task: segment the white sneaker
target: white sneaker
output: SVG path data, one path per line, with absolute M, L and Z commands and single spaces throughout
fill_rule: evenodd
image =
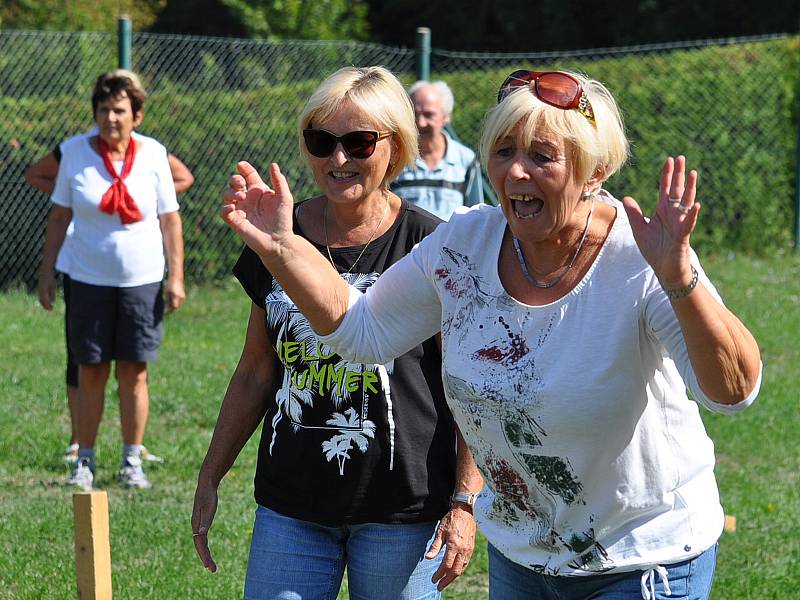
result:
M 74 464 L 71 477 L 66 481 L 67 485 L 77 486 L 85 491 L 91 491 L 93 487 L 94 474 L 91 462 L 87 457 L 82 459 L 78 460 Z
M 76 443 L 70 445 L 66 447 L 63 457 L 63 461 L 69 464 L 73 464 L 73 465 L 77 462 L 78 458 L 79 445 Z
M 130 456 L 123 459 L 119 473 L 119 480 L 122 485 L 131 488 L 147 489 L 152 486 L 151 482 L 147 479 L 142 468 L 142 461 L 140 457 Z
M 156 463 L 162 463 L 164 462 L 163 458 L 150 452 L 146 447 L 142 445 L 140 451 L 140 456 L 142 461 Z

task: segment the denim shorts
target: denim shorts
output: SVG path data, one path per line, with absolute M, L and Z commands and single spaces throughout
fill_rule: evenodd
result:
M 348 577 L 349 597 L 353 600 L 435 600 L 441 597 L 431 580 L 444 555 L 444 550 L 433 560 L 424 559 L 424 555 L 434 536 L 437 523 L 393 524 L 372 523 L 343 526 L 325 526 L 288 517 L 259 505 L 256 514 L 249 556 L 244 595 L 245 600 L 336 600 L 346 566 Z
M 163 317 L 164 307 L 161 282 L 132 287 L 95 286 L 72 279 L 70 283 L 70 304 L 68 322 L 69 344 L 75 362 L 79 364 L 95 364 L 119 360 L 135 362 L 148 362 L 156 359 L 163 336 Z
M 508 559 L 489 543 L 489 600 L 584 600 L 589 598 L 600 600 L 707 600 L 710 595 L 716 563 L 717 544 L 696 557 L 677 563 L 662 565 L 663 570 L 660 574 L 655 565 L 649 572 L 644 570 L 588 576 L 552 576 L 540 574 Z M 667 585 L 670 592 L 667 596 Z

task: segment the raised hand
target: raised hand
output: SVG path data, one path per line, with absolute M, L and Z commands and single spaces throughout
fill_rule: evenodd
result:
M 653 214 L 649 219 L 643 215 L 640 206 L 632 197 L 625 197 L 623 201 L 637 245 L 665 289 L 678 289 L 687 286 L 692 278 L 690 259 L 690 236 L 695 227 L 701 206 L 695 201 L 697 178 L 697 172 L 693 170 L 686 175 L 686 161 L 684 156 L 678 156 L 677 159 L 667 158 L 662 169 L 658 204 Z
M 222 218 L 242 239 L 247 245 L 261 257 L 267 257 L 280 252 L 283 240 L 292 234 L 292 220 L 293 198 L 285 178 L 276 163 L 270 164 L 270 176 L 272 187 L 267 185 L 253 166 L 243 160 L 237 164 L 238 173 L 230 178 L 228 187 L 223 194 L 224 202 L 220 212 Z

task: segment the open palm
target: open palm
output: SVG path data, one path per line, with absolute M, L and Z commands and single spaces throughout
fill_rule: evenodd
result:
M 697 178 L 697 172 L 693 170 L 686 174 L 686 161 L 684 156 L 679 156 L 675 159 L 668 157 L 665 161 L 661 174 L 659 198 L 655 211 L 650 218 L 644 216 L 638 203 L 632 197 L 624 197 L 623 203 L 627 213 L 635 240 L 642 254 L 653 269 L 657 277 L 666 288 L 671 289 L 683 287 L 691 276 L 690 253 L 690 236 L 696 225 L 701 203 L 695 202 Z
M 259 257 L 280 252 L 282 241 L 292 234 L 292 220 L 293 198 L 287 182 L 276 163 L 270 164 L 270 178 L 272 187 L 267 185 L 253 166 L 244 161 L 237 163 L 238 173 L 230 178 L 228 187 L 223 194 L 224 203 L 220 211 L 221 217 Z

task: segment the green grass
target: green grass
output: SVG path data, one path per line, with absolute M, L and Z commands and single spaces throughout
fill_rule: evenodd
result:
M 184 309 L 169 317 L 161 359 L 151 367 L 151 413 L 146 440 L 149 447 L 166 458 L 166 463 L 149 471 L 155 487 L 146 493 L 123 490 L 114 480 L 119 450 L 118 411 L 112 386 L 97 446 L 99 485 L 109 493 L 114 593 L 117 599 L 241 598 L 253 514 L 252 483 L 256 449 L 255 438 L 245 449 L 220 490 L 221 502 L 210 540 L 220 570 L 215 576 L 204 571 L 194 553 L 189 522 L 196 474 L 211 435 L 221 398 L 241 348 L 249 302 L 233 282 L 221 287 L 192 289 Z M 706 259 L 703 263 L 729 304 L 756 335 L 763 352 L 764 380 L 759 401 L 741 416 L 725 417 L 703 412 L 718 452 L 717 472 L 725 511 L 737 517 L 738 531 L 723 535 L 713 599 L 720 600 L 795 598 L 800 577 L 800 442 L 800 339 L 800 257 L 784 254 L 767 259 L 736 257 Z M 0 598 L 75 598 L 71 492 L 60 485 L 68 473 L 59 456 L 69 434 L 63 383 L 62 305 L 52 314 L 40 309 L 31 295 L 13 291 L 0 296 L 0 325 L 4 349 L 0 372 Z M 482 538 L 468 572 L 446 591 L 446 599 L 486 598 L 486 552 Z

